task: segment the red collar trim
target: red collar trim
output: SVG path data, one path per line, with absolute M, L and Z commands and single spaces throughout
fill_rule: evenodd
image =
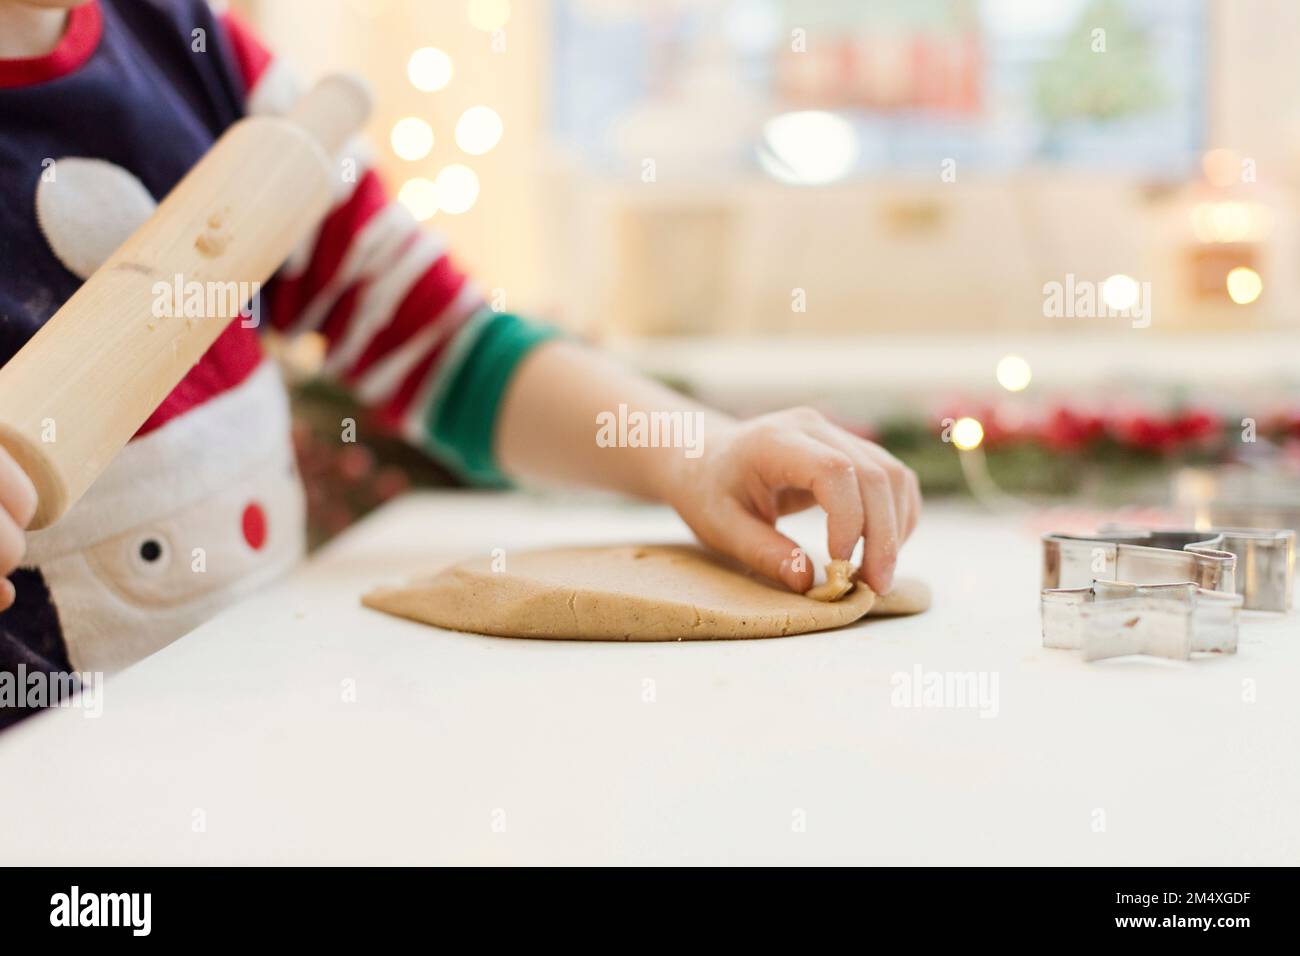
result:
M 72 73 L 83 65 L 95 52 L 102 34 L 102 16 L 98 0 L 90 1 L 69 11 L 65 31 L 56 47 L 45 56 L 11 59 L 0 59 L 0 87 L 20 87 L 44 82 Z

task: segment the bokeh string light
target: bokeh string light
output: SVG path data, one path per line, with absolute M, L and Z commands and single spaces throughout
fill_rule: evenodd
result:
M 398 198 L 418 221 L 427 221 L 440 212 L 458 216 L 475 207 L 481 191 L 479 175 L 463 163 L 452 163 L 443 167 L 432 180 L 423 175 L 410 177 L 399 190 Z M 495 109 L 481 104 L 465 109 L 456 122 L 453 141 L 465 155 L 481 156 L 496 148 L 504 133 L 504 122 Z M 407 61 L 407 78 L 418 91 L 430 93 L 446 90 L 455 75 L 455 64 L 447 53 L 435 47 L 422 47 L 413 52 Z M 424 119 L 410 115 L 398 121 L 391 130 L 390 143 L 395 155 L 408 162 L 419 162 L 429 157 L 436 142 L 434 130 Z M 505 0 L 476 0 L 468 5 L 469 22 L 477 29 L 491 31 L 502 29 L 511 16 L 511 5 Z
M 398 121 L 391 131 L 390 140 L 394 153 L 400 158 L 407 161 L 418 161 L 428 156 L 432 150 L 435 140 L 433 130 L 426 121 L 416 117 L 407 117 Z
M 1228 294 L 1234 303 L 1241 305 L 1247 305 L 1257 300 L 1262 293 L 1263 285 L 1260 275 L 1253 269 L 1243 266 L 1239 266 L 1229 271 L 1226 277 L 1226 286 Z
M 475 106 L 466 110 L 457 122 L 455 133 L 455 141 L 461 150 L 470 155 L 484 155 L 497 145 L 503 133 L 503 123 L 496 111 L 486 106 Z
M 1140 292 L 1140 286 L 1132 277 L 1122 274 L 1117 274 L 1109 277 L 1104 281 L 1102 289 L 1102 298 L 1106 305 L 1115 312 L 1126 312 L 1137 303 Z
M 422 92 L 436 92 L 445 88 L 451 81 L 454 75 L 454 66 L 450 56 L 440 49 L 432 47 L 425 47 L 415 51 L 408 61 L 407 72 L 408 78 L 414 87 Z
M 435 215 L 439 207 L 437 186 L 425 177 L 413 177 L 405 182 L 398 193 L 398 199 L 411 213 L 417 221 L 427 221 Z
M 1014 355 L 1006 355 L 998 362 L 995 373 L 998 382 L 1005 390 L 1013 392 L 1020 392 L 1027 388 L 1032 379 L 1032 371 L 1028 362 L 1020 356 Z
M 953 424 L 950 437 L 952 442 L 959 450 L 968 451 L 978 448 L 982 443 L 984 436 L 984 430 L 982 424 L 976 419 L 972 417 L 964 417 L 959 419 Z
M 477 176 L 472 169 L 461 164 L 452 164 L 443 168 L 438 174 L 434 182 L 438 207 L 441 210 L 453 215 L 465 213 L 475 205 L 480 191 L 480 184 Z

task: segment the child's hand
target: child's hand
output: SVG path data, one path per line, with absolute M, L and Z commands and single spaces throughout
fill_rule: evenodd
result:
M 25 537 L 24 530 L 34 515 L 37 503 L 37 495 L 32 482 L 7 451 L 0 447 L 0 611 L 10 608 L 15 599 L 15 589 L 7 577 L 19 564 L 25 552 Z
M 799 560 L 800 546 L 774 529 L 777 517 L 819 504 L 827 513 L 830 558 L 848 560 L 859 537 L 866 537 L 862 575 L 872 590 L 885 594 L 891 586 L 898 549 L 914 529 L 922 503 L 916 474 L 883 449 L 834 426 L 816 411 L 801 408 L 780 412 L 737 424 L 711 421 L 704 434 L 703 454 L 697 459 L 685 459 L 674 471 L 666 497 L 704 543 L 801 593 L 813 586 L 814 573 L 810 559 Z
M 820 504 L 828 514 L 830 558 L 848 560 L 858 539 L 866 535 L 862 577 L 879 594 L 889 591 L 897 552 L 916 524 L 921 504 L 917 476 L 880 447 L 849 434 L 808 408 L 785 411 L 737 424 L 572 342 L 557 341 L 537 347 L 521 364 L 503 401 L 496 430 L 495 452 L 504 472 L 516 478 L 596 484 L 619 492 L 672 504 L 703 542 L 802 594 L 812 586 L 815 570 L 796 544 L 773 528 L 778 516 Z M 700 416 L 702 447 L 690 442 L 686 448 L 601 441 L 613 408 L 643 414 L 661 412 Z

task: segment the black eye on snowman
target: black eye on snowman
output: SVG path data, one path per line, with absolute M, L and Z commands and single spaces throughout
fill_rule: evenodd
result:
M 171 561 L 171 549 L 165 537 L 155 533 L 148 533 L 137 539 L 132 557 L 133 563 L 138 571 L 147 575 L 158 575 L 165 571 Z

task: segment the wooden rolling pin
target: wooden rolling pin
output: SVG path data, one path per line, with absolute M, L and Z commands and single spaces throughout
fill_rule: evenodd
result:
M 195 318 L 155 316 L 159 285 L 223 283 L 264 283 L 330 209 L 342 174 L 333 157 L 370 114 L 370 95 L 360 80 L 331 75 L 309 91 L 287 117 L 254 116 L 233 124 L 159 205 L 153 215 L 125 241 L 7 364 L 0 368 L 0 443 L 34 481 L 39 504 L 30 528 L 43 528 L 58 519 L 75 503 L 247 303 L 236 301 L 218 314 Z

